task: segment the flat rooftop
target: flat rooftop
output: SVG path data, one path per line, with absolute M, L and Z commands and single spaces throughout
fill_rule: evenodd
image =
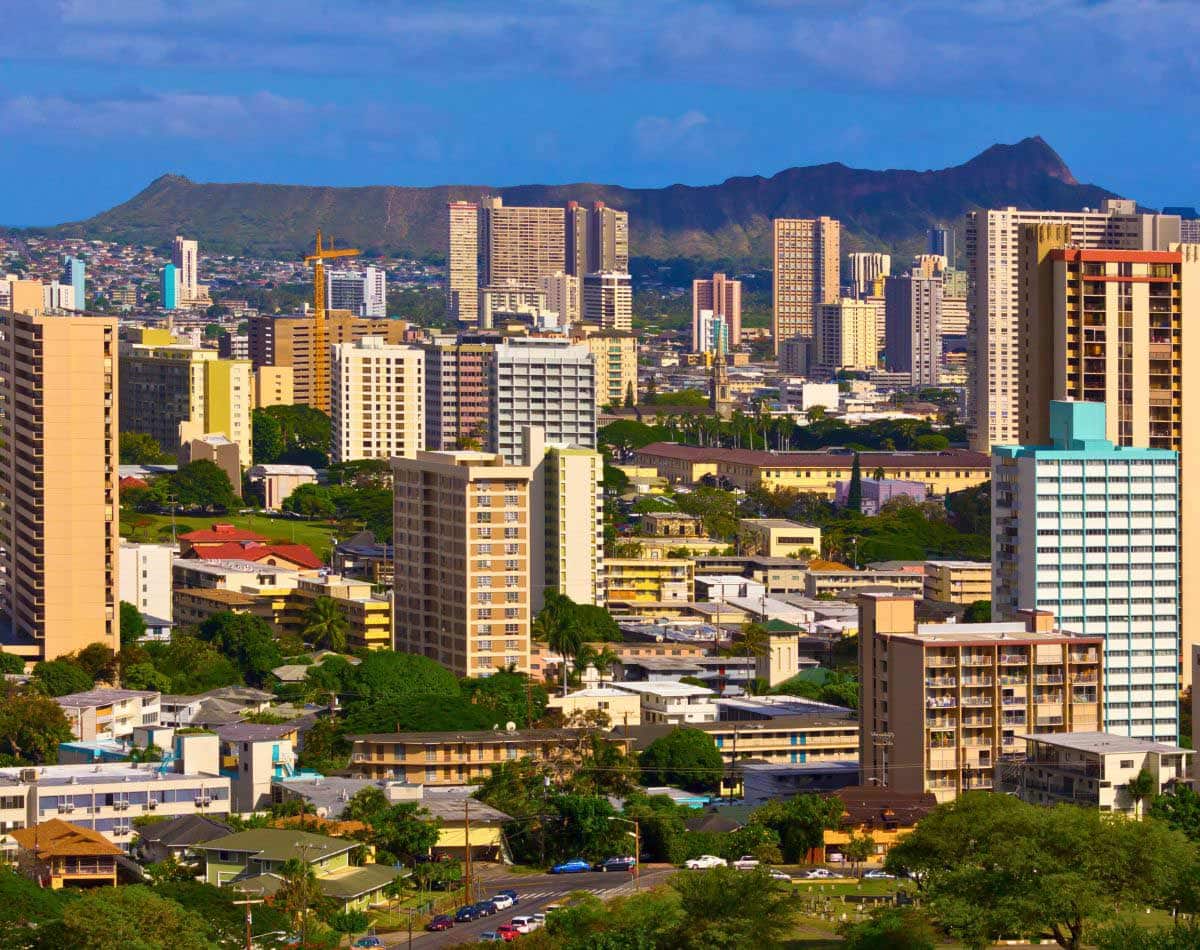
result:
M 642 694 L 681 698 L 686 697 L 715 696 L 715 692 L 708 688 L 687 683 L 668 681 L 659 682 L 621 682 L 613 684 L 616 688 L 627 691 Z
M 1194 754 L 1194 750 L 1148 740 L 1102 732 L 1074 732 L 1068 733 L 1018 734 L 1017 738 L 1041 743 L 1073 751 L 1098 754 L 1143 753 L 1174 754 Z
M 57 765 L 32 767 L 6 767 L 0 770 L 0 785 L 35 785 L 41 788 L 52 787 L 86 787 L 100 785 L 127 785 L 137 782 L 208 782 L 224 785 L 231 781 L 224 776 L 199 773 L 182 773 L 171 771 L 159 771 L 162 767 L 160 763 L 135 764 L 131 763 L 104 763 L 100 764 Z M 36 772 L 36 777 L 32 782 L 23 780 L 22 773 Z

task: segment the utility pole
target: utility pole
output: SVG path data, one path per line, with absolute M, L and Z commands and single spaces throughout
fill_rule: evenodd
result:
M 249 899 L 240 901 L 232 901 L 234 905 L 245 905 L 245 950 L 252 950 L 252 918 L 251 905 L 264 903 L 263 899 L 254 900 Z
M 464 879 L 466 898 L 465 903 L 471 903 L 472 897 L 472 884 L 471 880 L 472 864 L 471 846 L 469 835 L 470 831 L 469 808 L 470 797 L 464 799 L 464 850 L 465 854 L 464 867 Z
M 872 732 L 872 736 L 873 746 L 881 752 L 882 767 L 881 786 L 887 788 L 887 750 L 893 746 L 895 737 L 893 732 Z

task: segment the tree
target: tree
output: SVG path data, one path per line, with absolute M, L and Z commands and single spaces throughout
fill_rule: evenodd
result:
M 170 692 L 185 694 L 194 694 L 229 685 L 240 685 L 243 681 L 243 676 L 231 660 L 220 652 L 214 644 L 183 631 L 176 631 L 168 644 L 147 644 L 147 654 L 156 670 L 170 679 Z
M 146 634 L 146 625 L 138 609 L 135 605 L 125 601 L 120 601 L 120 641 L 123 646 L 137 642 Z
M 861 870 L 860 865 L 875 854 L 875 840 L 869 835 L 857 835 L 852 833 L 843 847 L 843 856 L 851 862 L 856 874 Z
M 337 516 L 338 510 L 330 489 L 325 486 L 314 484 L 301 484 L 283 501 L 282 510 L 311 518 L 331 519 Z
M 989 600 L 979 600 L 973 602 L 966 607 L 963 616 L 963 623 L 990 623 L 992 618 L 991 603 Z
M 1191 840 L 1200 842 L 1200 795 L 1188 784 L 1177 784 L 1168 792 L 1153 798 L 1147 811 L 1148 816 L 1184 833 Z
M 634 386 L 631 380 L 627 385 L 624 400 L 624 408 L 633 408 L 635 405 L 635 397 Z
M 651 743 L 641 754 L 640 763 L 646 782 L 663 785 L 675 785 L 695 790 L 714 789 L 719 785 L 723 771 L 723 759 L 711 736 L 702 730 L 684 727 L 676 729 Z
M 239 507 L 242 501 L 234 491 L 225 471 L 212 461 L 205 459 L 200 459 L 181 466 L 176 472 L 163 477 L 168 494 L 180 507 L 200 509 L 207 511 L 225 511 Z
M 432 702 L 431 697 L 459 697 L 460 685 L 451 672 L 434 661 L 423 656 L 384 650 L 375 650 L 368 653 L 356 669 L 354 679 L 354 688 L 366 699 L 372 701 L 398 697 L 421 697 L 424 702 Z
M 60 928 L 52 926 L 46 946 L 88 947 L 94 950 L 206 950 L 212 944 L 206 939 L 207 925 L 203 918 L 173 901 L 160 896 L 144 884 L 120 887 L 89 890 L 64 906 Z
M 94 685 L 94 680 L 81 666 L 65 658 L 50 661 L 40 661 L 34 665 L 32 674 L 35 681 L 40 685 L 47 695 L 55 697 L 90 690 Z
M 370 917 L 363 911 L 342 911 L 330 915 L 326 918 L 326 922 L 335 932 L 349 936 L 367 930 L 370 923 Z
M 0 651 L 0 674 L 23 674 L 25 667 L 25 662 L 23 658 L 17 655 Z
M 845 950 L 933 950 L 936 946 L 936 933 L 926 917 L 918 910 L 887 907 L 873 912 L 869 920 L 844 927 L 841 932 L 845 945 Z
M 547 644 L 549 648 L 562 656 L 562 690 L 565 697 L 568 689 L 568 672 L 572 657 L 578 654 L 584 643 L 582 626 L 579 621 L 575 603 L 567 596 L 556 591 L 546 591 L 543 608 L 534 620 L 533 635 Z
M 164 452 L 158 442 L 150 435 L 138 432 L 125 431 L 119 434 L 119 456 L 120 464 L 133 465 L 173 464 L 175 460 L 172 456 Z
M 117 657 L 113 650 L 105 644 L 99 643 L 92 643 L 76 653 L 71 658 L 75 664 L 82 668 L 93 680 L 99 680 L 111 682 L 116 680 L 118 669 Z
M 926 897 L 926 905 L 943 928 L 970 946 L 981 947 L 1002 935 L 1050 933 L 1063 949 L 1079 950 L 1088 926 L 1130 905 L 1177 907 L 1193 886 L 1197 850 L 1182 834 L 1154 820 L 1138 822 L 1067 804 L 1046 808 L 1028 805 L 1012 797 L 969 792 L 952 802 L 940 806 L 888 852 L 886 867 L 894 873 L 914 873 Z
M 683 920 L 676 932 L 677 946 L 687 948 L 742 947 L 779 945 L 790 930 L 798 910 L 790 889 L 782 886 L 761 869 L 748 873 L 729 868 L 717 868 L 702 874 L 677 874 L 668 881 L 668 886 L 679 894 Z
M 808 853 L 823 846 L 825 830 L 837 828 L 844 812 L 844 804 L 835 796 L 824 796 L 812 794 L 802 794 L 787 800 L 776 800 L 765 803 L 753 812 L 751 820 L 772 829 L 778 834 L 784 862 L 797 863 L 806 860 Z
M 283 862 L 278 873 L 282 880 L 275 896 L 274 903 L 288 914 L 294 927 L 298 928 L 301 937 L 300 946 L 305 948 L 308 944 L 309 915 L 312 911 L 320 909 L 328 903 L 318 882 L 314 868 L 308 863 L 296 857 Z
M 331 419 L 318 409 L 304 405 L 272 406 L 256 411 L 255 418 L 265 415 L 273 419 L 279 424 L 284 449 L 274 461 L 292 464 L 306 464 L 323 469 L 327 463 L 331 436 Z
M 473 705 L 486 712 L 491 721 L 487 725 L 507 723 L 511 721 L 523 728 L 530 727 L 544 715 L 548 702 L 547 688 L 539 682 L 535 684 L 527 674 L 501 670 L 488 677 L 461 680 L 461 687 L 464 697 Z
M 273 669 L 282 664 L 283 658 L 270 625 L 260 617 L 228 611 L 221 611 L 206 618 L 197 629 L 198 638 L 212 645 L 222 655 L 231 659 L 248 682 L 253 685 L 262 685 Z
M 350 624 L 342 607 L 333 598 L 321 595 L 317 597 L 307 609 L 303 617 L 302 635 L 314 648 L 331 650 L 335 652 L 345 652 Z
M 59 744 L 72 738 L 72 730 L 62 707 L 52 699 L 32 687 L 0 680 L 0 749 L 18 760 L 40 763 L 56 763 Z
M 263 409 L 254 409 L 252 415 L 251 423 L 252 433 L 252 456 L 254 464 L 275 464 L 285 450 L 285 445 L 282 426 L 276 418 Z
M 1137 775 L 1126 783 L 1126 792 L 1134 804 L 1135 817 L 1141 818 L 1143 802 L 1153 794 L 1156 782 L 1155 777 L 1148 769 L 1142 768 Z
M 846 508 L 851 511 L 862 513 L 862 481 L 861 462 L 859 454 L 855 453 L 851 471 L 847 495 Z

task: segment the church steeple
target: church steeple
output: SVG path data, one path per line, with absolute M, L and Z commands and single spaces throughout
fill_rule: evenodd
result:
M 710 407 L 720 418 L 728 418 L 732 413 L 733 406 L 727 369 L 727 362 L 725 354 L 725 332 L 718 332 L 712 366 L 711 378 Z

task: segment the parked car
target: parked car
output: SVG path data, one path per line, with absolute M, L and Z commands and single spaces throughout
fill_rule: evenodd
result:
M 881 880 L 887 880 L 894 879 L 895 876 L 882 869 L 872 869 L 864 873 L 864 879 Z
M 496 931 L 484 931 L 479 936 L 479 942 L 503 942 L 504 938 Z
M 605 872 L 612 871 L 632 871 L 636 866 L 636 860 L 630 856 L 615 856 L 607 859 L 596 866 L 596 870 Z
M 481 915 L 477 905 L 467 905 L 458 909 L 454 917 L 455 922 L 460 923 L 470 922 L 478 919 Z
M 352 943 L 352 948 L 362 948 L 365 950 L 383 947 L 383 943 L 377 936 L 371 935 L 365 935 Z
M 804 873 L 803 877 L 807 879 L 826 879 L 835 878 L 840 876 L 826 868 L 814 868 Z
M 497 892 L 498 894 L 506 896 L 512 899 L 513 904 L 515 905 L 520 903 L 517 892 L 513 889 L 503 889 Z
M 592 867 L 590 863 L 581 858 L 574 858 L 555 865 L 551 868 L 549 873 L 556 874 L 575 873 L 579 873 L 591 871 Z
M 474 905 L 480 916 L 489 916 L 493 915 L 497 912 L 497 908 L 489 901 L 481 901 Z
M 530 916 L 518 916 L 511 919 L 511 925 L 519 934 L 528 934 L 533 932 L 538 926 Z
M 685 863 L 685 868 L 696 870 L 709 869 L 719 867 L 725 867 L 729 864 L 726 860 L 717 856 L 706 854 L 694 859 L 687 860 Z
M 544 912 L 543 916 L 546 916 L 552 913 L 563 909 L 564 905 L 557 903 L 550 903 L 544 907 Z
M 783 882 L 791 882 L 792 876 L 780 870 L 772 868 L 768 872 L 769 877 L 775 880 Z
M 751 870 L 759 867 L 759 860 L 750 855 L 743 855 L 733 862 L 732 866 L 739 870 Z
M 432 918 L 432 920 L 427 924 L 426 929 L 431 932 L 439 932 L 451 929 L 454 925 L 454 920 L 449 915 L 443 914 L 439 914 Z
M 538 926 L 544 926 L 546 919 L 546 913 L 534 913 L 530 915 L 530 919 Z
M 520 932 L 512 923 L 500 925 L 496 931 L 502 938 L 506 942 L 513 942 L 520 936 Z
M 498 893 L 490 899 L 490 903 L 495 907 L 497 911 L 506 910 L 514 906 L 515 902 L 508 894 Z

